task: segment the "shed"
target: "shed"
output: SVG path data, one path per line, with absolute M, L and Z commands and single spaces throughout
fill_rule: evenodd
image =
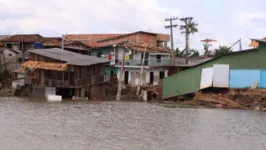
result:
M 196 92 L 200 90 L 200 86 L 202 69 L 206 68 L 211 67 L 215 64 L 226 64 L 230 65 L 230 69 L 266 69 L 266 42 L 260 41 L 258 42 L 261 42 L 259 48 L 240 51 L 227 54 L 223 55 L 202 63 L 180 72 L 174 75 L 168 77 L 163 80 L 163 98 L 175 97 L 175 96 L 188 94 Z

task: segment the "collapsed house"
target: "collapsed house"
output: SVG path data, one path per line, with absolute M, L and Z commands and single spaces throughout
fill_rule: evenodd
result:
M 246 89 L 251 88 L 255 83 L 257 88 L 266 88 L 266 40 L 253 40 L 259 43 L 258 48 L 240 51 L 229 53 L 209 60 L 191 67 L 191 68 L 185 70 L 168 77 L 163 80 L 163 98 L 167 98 L 176 97 L 180 95 L 185 95 L 193 93 L 209 88 L 213 88 L 238 89 Z
M 21 65 L 21 67 L 26 69 L 25 76 L 25 84 L 30 85 L 36 89 L 38 88 L 38 95 L 43 96 L 48 94 L 57 95 L 61 95 L 64 97 L 70 97 L 74 96 L 83 97 L 88 97 L 92 99 L 104 99 L 106 93 L 105 92 L 104 83 L 109 82 L 109 76 L 104 73 L 104 69 L 109 62 L 110 61 L 99 58 L 80 54 L 56 48 L 49 49 L 41 49 L 29 50 L 29 60 Z

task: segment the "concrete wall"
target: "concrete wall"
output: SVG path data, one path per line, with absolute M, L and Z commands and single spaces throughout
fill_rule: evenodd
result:
M 0 52 L 0 61 L 1 59 L 0 65 L 4 64 L 6 62 L 7 64 L 8 62 L 7 66 L 7 70 L 10 72 L 11 72 L 15 69 L 18 69 L 20 66 L 20 62 L 18 61 L 19 57 L 19 56 L 20 55 L 15 52 L 11 50 L 5 48 L 3 49 L 2 50 L 2 55 Z M 3 68 L 0 68 L 0 73 L 4 71 L 5 69 L 5 67 L 1 67 Z M 4 61 L 5 59 L 5 62 Z
M 142 81 L 142 85 L 149 84 L 155 85 L 159 85 L 163 82 L 162 81 L 160 78 L 160 72 L 164 72 L 165 77 L 169 76 L 168 75 L 168 71 L 167 68 L 165 68 L 161 67 L 163 68 L 149 69 L 144 69 L 143 72 Z M 139 81 L 140 73 L 141 69 L 131 68 L 125 68 L 124 72 L 128 71 L 129 73 L 128 82 L 130 86 L 135 86 L 139 85 Z M 153 72 L 154 74 L 154 78 L 153 76 L 154 82 L 152 83 L 150 83 L 150 72 Z M 120 70 L 118 70 L 118 78 L 120 74 Z M 125 75 L 123 75 L 123 80 L 125 80 Z

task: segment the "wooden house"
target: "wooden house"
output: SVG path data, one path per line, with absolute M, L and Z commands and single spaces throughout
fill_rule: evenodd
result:
M 105 95 L 104 86 L 101 84 L 109 81 L 109 77 L 106 75 L 104 73 L 105 66 L 109 64 L 109 61 L 99 58 L 80 54 L 64 50 L 57 48 L 53 48 L 49 49 L 41 49 L 29 50 L 29 60 L 21 65 L 22 68 L 26 68 L 25 84 L 31 85 L 39 87 L 52 88 L 56 90 L 51 92 L 60 95 L 67 97 L 77 96 L 82 97 L 89 97 L 93 99 L 103 99 Z M 98 90 L 92 90 L 96 88 Z M 91 91 L 97 91 L 92 93 Z M 44 92 L 47 94 L 47 91 Z

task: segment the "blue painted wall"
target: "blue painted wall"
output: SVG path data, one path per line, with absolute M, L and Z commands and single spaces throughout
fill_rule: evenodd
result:
M 262 88 L 266 88 L 266 70 L 262 70 L 261 72 L 260 83 L 259 87 Z
M 259 82 L 259 86 L 260 88 L 261 74 L 261 70 L 230 70 L 230 88 L 250 88 L 254 82 Z M 265 73 L 265 78 L 266 76 L 266 71 Z M 263 79 L 266 81 L 266 78 Z M 266 88 L 266 84 L 265 82 L 265 86 Z

